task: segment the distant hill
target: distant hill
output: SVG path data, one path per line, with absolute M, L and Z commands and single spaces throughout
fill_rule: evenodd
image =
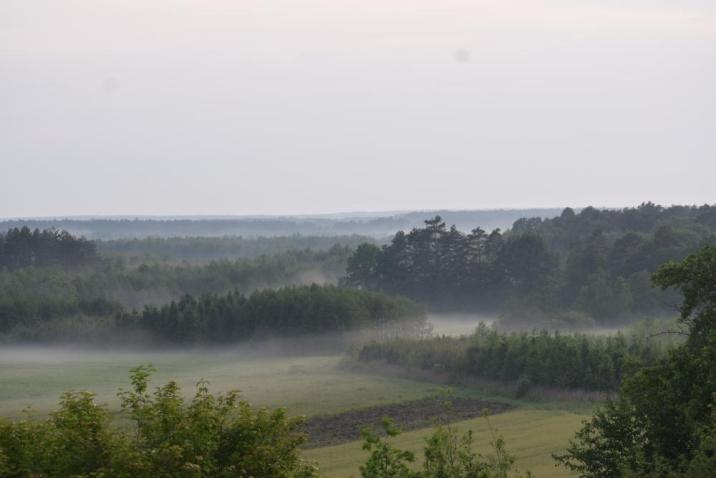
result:
M 454 224 L 464 232 L 478 226 L 486 230 L 510 228 L 515 221 L 521 218 L 552 218 L 561 214 L 562 208 L 542 209 L 506 209 L 484 210 L 435 210 L 377 213 L 354 213 L 308 216 L 232 216 L 160 217 L 117 217 L 16 219 L 0 221 L 0 231 L 26 226 L 32 229 L 64 229 L 75 235 L 81 235 L 91 239 L 105 239 L 184 236 L 191 237 L 244 236 L 281 236 L 298 234 L 305 235 L 345 235 L 356 234 L 380 237 L 391 235 L 400 230 L 407 230 L 422 225 L 424 220 L 438 214 L 449 224 Z

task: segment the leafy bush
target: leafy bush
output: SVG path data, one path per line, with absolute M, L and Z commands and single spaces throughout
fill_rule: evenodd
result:
M 302 420 L 287 417 L 284 410 L 255 409 L 236 392 L 214 395 L 209 392 L 206 382 L 200 382 L 192 400 L 186 404 L 177 383 L 170 382 L 150 393 L 148 381 L 152 368 L 140 366 L 131 372 L 132 388 L 119 394 L 122 403 L 123 417 L 131 422 L 130 430 L 112 425 L 112 416 L 105 407 L 97 404 L 90 392 L 65 393 L 58 409 L 46 420 L 29 420 L 14 422 L 0 421 L 0 476 L 11 478 L 33 476 L 52 478 L 78 477 L 95 478 L 254 477 L 309 478 L 318 476 L 317 467 L 301 460 L 298 448 L 306 439 L 297 429 Z
M 369 430 L 364 430 L 364 442 L 363 449 L 370 453 L 368 460 L 360 469 L 362 478 L 506 478 L 510 477 L 519 478 L 524 475 L 513 469 L 515 459 L 506 449 L 504 441 L 490 425 L 493 453 L 487 457 L 473 452 L 473 435 L 470 430 L 461 435 L 455 425 L 438 425 L 430 436 L 425 439 L 423 470 L 415 471 L 410 466 L 416 459 L 412 452 L 401 450 L 392 445 L 391 439 L 400 433 L 390 419 L 385 419 L 383 424 L 386 437 L 382 437 Z M 532 477 L 531 473 L 527 472 L 525 477 Z

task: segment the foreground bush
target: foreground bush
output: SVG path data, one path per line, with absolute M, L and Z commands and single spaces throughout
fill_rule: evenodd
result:
M 255 409 L 235 392 L 216 395 L 209 393 L 206 383 L 199 383 L 194 398 L 186 404 L 177 384 L 172 381 L 150 393 L 147 386 L 151 368 L 139 367 L 131 371 L 132 388 L 119 394 L 124 415 L 131 423 L 131 427 L 114 427 L 108 410 L 94 401 L 94 395 L 87 392 L 65 393 L 58 409 L 45 421 L 0 422 L 0 478 L 33 477 L 61 478 L 68 477 L 107 478 L 244 477 L 308 478 L 318 476 L 316 468 L 300 459 L 298 448 L 305 440 L 305 436 L 297 431 L 302 419 L 288 418 L 283 410 Z
M 438 425 L 432 434 L 425 439 L 423 470 L 415 471 L 411 466 L 416 456 L 411 452 L 398 449 L 391 442 L 391 438 L 399 435 L 399 430 L 393 426 L 392 421 L 385 419 L 384 424 L 385 438 L 365 429 L 363 449 L 370 453 L 368 460 L 360 469 L 362 478 L 512 478 L 533 477 L 529 470 L 524 476 L 514 468 L 515 459 L 506 449 L 503 439 L 491 428 L 493 453 L 488 456 L 480 455 L 472 451 L 473 437 L 471 430 L 460 434 L 455 425 Z
M 152 367 L 140 366 L 131 371 L 132 389 L 119 392 L 122 412 L 120 425 L 113 423 L 113 416 L 105 406 L 98 405 L 90 392 L 68 392 L 62 396 L 59 407 L 47 420 L 0 421 L 0 478 L 318 478 L 320 474 L 316 466 L 301 459 L 299 449 L 308 437 L 298 431 L 303 419 L 287 417 L 284 410 L 255 409 L 235 392 L 216 395 L 209 393 L 206 382 L 200 382 L 191 401 L 185 403 L 178 385 L 172 381 L 150 393 L 148 383 Z M 421 471 L 414 470 L 412 453 L 395 448 L 389 439 L 399 432 L 388 418 L 384 423 L 387 439 L 365 430 L 363 448 L 371 453 L 360 470 L 363 478 L 517 478 L 520 474 L 513 470 L 514 457 L 507 452 L 503 440 L 492 430 L 493 455 L 485 456 L 472 452 L 473 436 L 471 430 L 461 435 L 455 425 L 439 425 L 426 440 L 424 465 Z

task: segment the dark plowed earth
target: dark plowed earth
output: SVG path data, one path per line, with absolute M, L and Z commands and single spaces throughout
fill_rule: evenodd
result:
M 406 431 L 433 426 L 437 422 L 445 423 L 464 420 L 479 416 L 486 411 L 491 415 L 511 409 L 511 405 L 498 402 L 464 398 L 454 398 L 448 399 L 432 398 L 355 410 L 339 414 L 310 417 L 301 429 L 310 437 L 305 447 L 312 448 L 338 444 L 356 440 L 361 437 L 360 430 L 368 426 L 376 431 L 382 430 L 382 418 L 391 417 L 400 430 Z

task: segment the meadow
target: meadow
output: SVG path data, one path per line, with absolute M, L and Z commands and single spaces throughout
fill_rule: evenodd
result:
M 140 352 L 7 347 L 0 350 L 0 415 L 13 418 L 23 416 L 22 410 L 29 406 L 34 414 L 42 416 L 54 409 L 60 394 L 68 390 L 89 390 L 95 392 L 98 400 L 118 411 L 115 394 L 120 387 L 128 387 L 128 370 L 141 363 L 150 363 L 157 369 L 152 379 L 153 384 L 160 385 L 171 379 L 177 380 L 188 396 L 198 380 L 207 379 L 214 392 L 237 389 L 256 406 L 286 407 L 290 414 L 308 416 L 338 413 L 360 408 L 414 400 L 443 393 L 444 389 L 436 384 L 363 372 L 349 372 L 341 367 L 343 356 L 334 354 L 309 356 L 276 355 L 282 344 L 275 344 L 270 350 L 245 349 Z M 550 454 L 562 450 L 590 409 L 590 405 L 573 402 L 524 402 L 483 392 L 476 389 L 456 388 L 455 395 L 495 399 L 510 403 L 516 409 L 491 417 L 491 423 L 507 441 L 509 449 L 517 456 L 519 466 L 536 472 L 538 476 L 571 476 L 563 470 L 555 468 Z M 326 477 L 358 476 L 358 466 L 367 458 L 359 441 L 339 445 L 303 450 L 304 455 L 318 462 Z M 487 423 L 483 417 L 460 422 L 459 427 L 473 429 L 476 435 L 475 444 L 478 450 L 487 450 L 489 439 Z M 418 452 L 429 429 L 409 431 L 397 437 L 395 444 Z
M 117 389 L 129 387 L 129 370 L 140 364 L 152 364 L 157 370 L 152 378 L 152 384 L 161 385 L 172 379 L 181 385 L 186 395 L 190 395 L 198 380 L 208 380 L 212 391 L 240 390 L 245 398 L 258 406 L 285 407 L 292 415 L 310 415 L 342 412 L 355 408 L 416 399 L 437 393 L 437 385 L 358 373 L 348 373 L 338 369 L 342 356 L 334 355 L 304 356 L 270 356 L 238 349 L 219 351 L 197 350 L 189 352 L 87 351 L 47 348 L 0 348 L 0 416 L 20 417 L 24 408 L 31 406 L 32 412 L 45 414 L 54 408 L 61 393 L 72 390 L 87 390 L 97 393 L 97 401 L 109 404 L 111 409 L 118 409 Z
M 565 469 L 556 467 L 551 455 L 563 451 L 568 441 L 580 426 L 581 422 L 590 415 L 584 410 L 561 410 L 550 407 L 544 409 L 529 407 L 495 415 L 487 419 L 479 417 L 457 423 L 460 430 L 472 430 L 474 434 L 474 450 L 480 453 L 490 454 L 491 448 L 492 432 L 497 433 L 506 440 L 509 452 L 516 456 L 516 466 L 522 470 L 530 470 L 537 477 L 569 477 L 576 476 Z M 361 449 L 361 442 L 357 441 L 338 445 L 313 449 L 304 451 L 305 456 L 318 462 L 325 476 L 333 478 L 346 478 L 359 476 L 359 465 L 365 462 L 368 453 Z M 417 458 L 416 465 L 420 465 L 424 440 L 430 433 L 431 429 L 421 429 L 403 433 L 394 439 L 393 444 L 400 448 L 414 452 Z

